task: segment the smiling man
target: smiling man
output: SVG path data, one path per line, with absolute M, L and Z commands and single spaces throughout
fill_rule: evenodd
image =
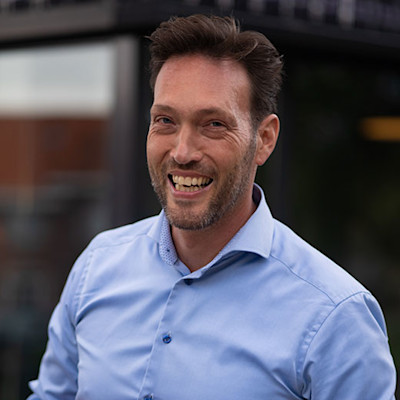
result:
M 199 53 L 180 56 L 174 56 L 167 60 L 158 74 L 154 89 L 154 103 L 152 108 L 147 150 L 149 170 L 156 193 L 171 225 L 173 239 L 180 259 L 192 271 L 208 264 L 252 215 L 256 207 L 252 198 L 253 184 L 257 167 L 264 163 L 274 148 L 278 134 L 279 123 L 276 114 L 270 114 L 253 130 L 250 112 L 251 86 L 245 68 L 235 60 L 212 58 Z
M 281 58 L 271 43 L 258 32 L 241 32 L 234 19 L 195 15 L 185 18 L 175 18 L 163 23 L 151 36 L 151 83 L 154 94 L 147 145 L 148 166 L 153 186 L 162 206 L 160 215 L 99 235 L 77 260 L 50 322 L 48 346 L 41 365 L 39 379 L 31 383 L 31 400 L 77 399 L 81 400 L 124 399 L 161 400 L 242 400 L 248 398 L 259 400 L 394 400 L 395 370 L 389 349 L 384 319 L 378 304 L 370 292 L 339 267 L 305 242 L 271 216 L 261 188 L 254 184 L 256 170 L 270 157 L 276 143 L 280 126 L 275 107 L 281 80 Z

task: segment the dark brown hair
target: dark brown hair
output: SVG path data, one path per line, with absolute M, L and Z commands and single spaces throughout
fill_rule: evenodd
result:
M 203 54 L 210 57 L 220 59 L 232 59 L 241 63 L 247 71 L 251 84 L 251 116 L 256 126 L 269 114 L 277 111 L 277 96 L 280 90 L 282 78 L 282 59 L 278 52 L 272 44 L 263 34 L 253 31 L 245 31 L 241 32 L 239 23 L 232 17 L 209 16 L 198 14 L 187 17 L 173 17 L 163 23 L 150 35 L 150 70 L 151 74 L 150 83 L 153 90 L 157 76 L 164 63 L 171 57 L 188 54 Z

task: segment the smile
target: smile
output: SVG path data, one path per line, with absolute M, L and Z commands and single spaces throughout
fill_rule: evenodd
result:
M 174 186 L 177 191 L 186 192 L 193 192 L 198 191 L 206 187 L 212 182 L 212 178 L 202 177 L 193 177 L 185 176 L 187 177 L 176 175 L 169 175 L 169 179 L 173 182 Z

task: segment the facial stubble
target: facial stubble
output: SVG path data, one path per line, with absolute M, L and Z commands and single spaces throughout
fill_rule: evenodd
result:
M 190 205 L 183 202 L 176 209 L 168 206 L 167 191 L 169 182 L 166 182 L 167 178 L 167 167 L 165 164 L 157 171 L 149 163 L 149 171 L 153 188 L 165 213 L 170 224 L 177 228 L 185 230 L 201 230 L 218 223 L 219 220 L 231 212 L 244 196 L 253 172 L 250 167 L 254 158 L 256 147 L 256 141 L 254 133 L 250 142 L 240 162 L 234 165 L 227 175 L 223 178 L 224 182 L 219 182 L 219 188 L 209 201 L 208 207 L 200 214 L 192 210 Z M 196 165 L 193 163 L 193 169 L 196 170 Z M 181 168 L 188 168 L 182 165 Z M 216 182 L 211 183 L 216 185 Z

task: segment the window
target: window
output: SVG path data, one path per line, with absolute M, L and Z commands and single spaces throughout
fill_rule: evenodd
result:
M 0 53 L 0 398 L 18 399 L 25 398 L 28 393 L 27 382 L 37 375 L 38 364 L 44 350 L 49 316 L 57 301 L 72 263 L 91 237 L 111 225 L 111 172 L 109 150 L 112 120 L 115 103 L 115 47 L 112 41 L 4 51 Z

